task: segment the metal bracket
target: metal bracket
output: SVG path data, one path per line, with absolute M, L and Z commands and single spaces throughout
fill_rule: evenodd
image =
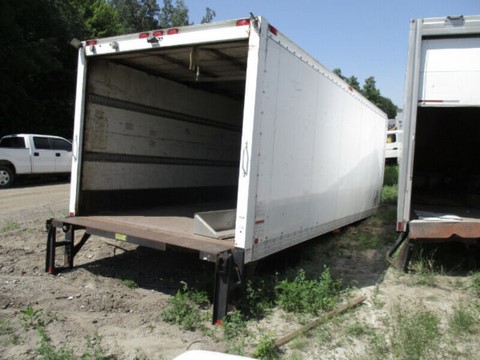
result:
M 230 209 L 228 210 L 222 210 L 203 212 L 196 213 L 194 217 L 194 233 L 197 235 L 201 235 L 222 240 L 231 238 L 235 236 L 236 213 L 236 209 Z
M 46 220 L 46 227 L 48 231 L 47 240 L 46 260 L 45 271 L 51 274 L 55 274 L 63 269 L 55 267 L 56 252 L 56 248 L 63 246 L 65 250 L 64 257 L 64 267 L 72 269 L 74 262 L 74 257 L 84 245 L 90 236 L 86 231 L 83 235 L 79 243 L 75 245 L 74 241 L 75 237 L 75 230 L 80 229 L 84 229 L 68 224 L 62 224 L 62 229 L 65 234 L 65 241 L 61 241 L 57 242 L 56 235 L 57 226 L 55 224 L 53 219 Z
M 221 253 L 217 256 L 215 276 L 213 313 L 212 322 L 214 324 L 220 324 L 227 313 L 229 297 L 232 290 L 243 284 L 245 275 L 243 259 L 244 255 L 243 250 L 236 249 L 233 251 L 228 251 Z

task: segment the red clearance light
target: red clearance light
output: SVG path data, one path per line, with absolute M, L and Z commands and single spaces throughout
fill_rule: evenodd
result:
M 243 20 L 239 20 L 236 22 L 236 26 L 245 26 L 250 25 L 250 20 L 248 19 L 241 19 Z
M 403 228 L 403 223 L 401 222 L 397 222 L 397 232 L 401 232 Z
M 164 35 L 164 31 L 162 30 L 157 30 L 159 31 L 154 31 L 153 34 L 154 37 L 159 37 Z
M 179 33 L 179 29 L 175 28 L 171 28 L 173 29 L 168 29 L 167 32 L 168 35 L 172 35 L 177 34 Z
M 272 34 L 277 35 L 278 31 L 276 28 L 270 25 L 269 26 L 269 30 Z
M 93 46 L 97 44 L 97 40 L 88 40 L 86 43 L 87 46 Z
M 149 33 L 147 32 L 145 33 L 140 33 L 139 36 L 140 39 L 148 38 L 149 37 Z

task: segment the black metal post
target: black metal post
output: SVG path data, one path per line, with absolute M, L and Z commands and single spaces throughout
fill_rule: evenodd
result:
M 214 296 L 213 313 L 212 324 L 220 324 L 222 319 L 227 313 L 228 301 L 229 285 L 231 276 L 233 257 L 230 251 L 218 254 L 216 262 L 215 281 Z
M 56 237 L 56 228 L 55 226 L 51 224 L 47 224 L 48 228 L 47 244 L 46 259 L 46 266 L 45 271 L 51 274 L 55 274 L 55 259 Z
M 74 256 L 74 227 L 70 225 L 64 225 L 65 239 L 65 247 L 64 262 L 64 266 L 68 266 L 71 270 L 73 268 Z

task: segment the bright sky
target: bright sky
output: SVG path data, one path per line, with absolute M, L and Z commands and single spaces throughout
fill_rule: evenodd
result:
M 361 85 L 368 76 L 374 76 L 383 96 L 389 97 L 398 107 L 403 108 L 403 93 L 408 43 L 409 20 L 413 18 L 432 17 L 442 17 L 450 15 L 480 15 L 480 0 L 294 0 L 185 0 L 191 21 L 199 24 L 205 12 L 205 8 L 209 7 L 217 12 L 214 21 L 243 18 L 248 16 L 250 11 L 257 16 L 263 16 L 274 26 L 329 69 L 340 68 L 345 76 L 356 75 Z

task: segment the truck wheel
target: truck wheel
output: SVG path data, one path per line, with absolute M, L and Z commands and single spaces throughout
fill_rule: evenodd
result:
M 0 166 L 0 188 L 7 188 L 11 186 L 13 184 L 14 180 L 14 176 L 13 172 L 9 167 L 5 166 Z

